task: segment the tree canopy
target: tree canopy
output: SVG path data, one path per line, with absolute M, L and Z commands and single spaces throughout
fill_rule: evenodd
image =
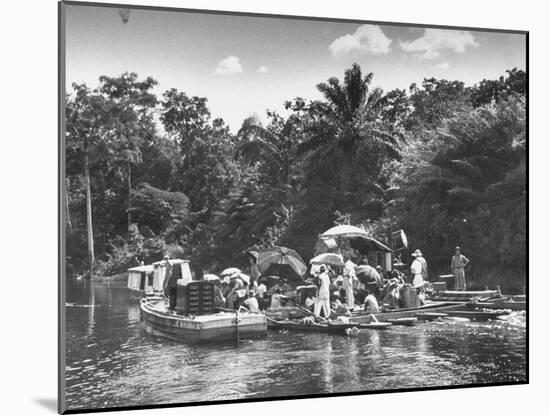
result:
M 158 84 L 151 76 L 141 80 L 136 73 L 126 73 L 116 77 L 100 76 L 97 88 L 74 84 L 67 94 L 67 156 L 68 262 L 72 273 L 119 273 L 138 259 L 155 259 L 167 252 L 197 260 L 212 270 L 243 263 L 245 250 L 283 244 L 297 250 L 306 258 L 311 258 L 317 235 L 336 223 L 362 224 L 372 235 L 387 242 L 393 230 L 404 229 L 412 246 L 423 250 L 434 272 L 448 273 L 453 248 L 459 244 L 471 259 L 475 285 L 482 286 L 499 283 L 520 291 L 524 283 L 526 259 L 526 73 L 513 67 L 497 80 L 482 80 L 471 87 L 458 80 L 426 79 L 419 85 L 412 84 L 408 90 L 383 90 L 371 87 L 375 75 L 354 64 L 340 78 L 333 77 L 316 85 L 322 99 L 309 101 L 299 97 L 285 102 L 286 117 L 268 110 L 265 126 L 253 115 L 245 119 L 235 135 L 221 119 L 212 119 L 206 97 L 191 96 L 175 89 L 166 90 L 159 99 L 152 91 Z M 95 251 L 95 269 L 88 270 L 90 237 Z

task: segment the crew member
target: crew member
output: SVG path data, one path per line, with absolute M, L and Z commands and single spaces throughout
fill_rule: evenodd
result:
M 345 292 L 346 303 L 349 309 L 352 310 L 354 309 L 354 291 L 353 293 L 354 286 L 355 272 L 356 264 L 354 264 L 348 256 L 344 266 L 343 275 L 343 281 L 342 285 Z
M 249 292 L 248 294 L 248 298 L 243 302 L 243 304 L 250 312 L 257 313 L 259 312 L 259 305 L 257 300 L 253 292 Z
M 412 282 L 412 286 L 417 289 L 418 289 L 424 286 L 423 271 L 423 262 L 425 262 L 424 258 L 422 258 L 422 253 L 418 249 L 411 255 L 415 258 L 411 265 L 411 273 L 413 277 Z
M 455 249 L 455 254 L 452 258 L 451 263 L 451 267 L 454 277 L 454 286 L 455 290 L 462 291 L 466 289 L 466 285 L 465 274 L 464 269 L 470 260 L 463 255 L 461 253 L 460 247 L 457 246 Z
M 326 319 L 330 316 L 330 279 L 326 271 L 326 267 L 322 265 L 319 269 L 320 273 L 317 278 L 317 283 L 318 289 L 315 303 L 314 308 L 314 313 L 318 318 L 322 309 Z
M 379 312 L 379 308 L 378 303 L 376 297 L 367 290 L 366 293 L 367 294 L 364 301 L 364 307 L 365 311 L 367 311 L 372 314 L 374 313 L 378 313 Z

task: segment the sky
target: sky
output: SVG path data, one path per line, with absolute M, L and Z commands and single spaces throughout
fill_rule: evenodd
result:
M 164 90 L 175 88 L 191 96 L 206 97 L 213 118 L 223 118 L 233 132 L 237 132 L 246 116 L 256 115 L 265 122 L 267 109 L 284 114 L 283 102 L 298 97 L 309 99 L 321 98 L 315 86 L 333 76 L 342 79 L 345 70 L 357 61 L 365 73 L 373 72 L 373 84 L 387 91 L 396 88 L 407 89 L 412 82 L 420 84 L 424 78 L 432 77 L 463 81 L 468 86 L 485 79 L 495 79 L 513 67 L 525 70 L 526 43 L 524 34 L 502 33 L 385 25 L 258 17 L 131 9 L 126 24 L 116 8 L 69 5 L 66 12 L 66 77 L 68 90 L 73 82 L 86 84 L 92 88 L 96 87 L 100 75 L 117 76 L 127 71 L 137 73 L 141 79 L 150 76 L 160 82 L 154 91 L 160 96 Z

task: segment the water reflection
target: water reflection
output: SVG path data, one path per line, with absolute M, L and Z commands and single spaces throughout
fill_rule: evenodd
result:
M 362 331 L 354 337 L 332 336 L 322 334 L 271 332 L 267 338 L 235 344 L 187 345 L 149 333 L 141 321 L 138 302 L 130 302 L 124 285 L 99 285 L 80 282 L 68 286 L 67 311 L 67 402 L 70 409 L 177 402 L 204 401 L 259 397 L 303 395 L 337 392 L 398 389 L 411 387 L 518 381 L 526 380 L 525 316 L 517 313 L 508 320 L 491 323 L 428 323 L 412 327 L 395 327 L 386 331 Z

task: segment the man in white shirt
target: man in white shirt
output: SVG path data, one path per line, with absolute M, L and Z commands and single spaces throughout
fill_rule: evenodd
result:
M 314 310 L 314 314 L 318 317 L 320 316 L 321 308 L 323 311 L 325 319 L 330 316 L 330 279 L 328 275 L 324 266 L 321 266 L 319 270 L 320 272 L 319 276 L 317 277 L 318 281 L 318 288 Z
M 424 286 L 424 280 L 422 275 L 423 273 L 423 262 L 418 258 L 422 256 L 418 249 L 411 255 L 415 258 L 411 265 L 411 272 L 413 276 L 412 282 L 413 288 L 420 288 Z
M 253 292 L 249 292 L 248 297 L 243 303 L 243 304 L 250 312 L 257 313 L 259 312 L 259 305 L 257 300 Z
M 346 300 L 346 304 L 350 310 L 354 309 L 354 294 L 353 289 L 355 276 L 355 272 L 356 264 L 354 263 L 348 258 L 344 265 L 343 276 L 343 281 L 342 285 L 345 292 Z

